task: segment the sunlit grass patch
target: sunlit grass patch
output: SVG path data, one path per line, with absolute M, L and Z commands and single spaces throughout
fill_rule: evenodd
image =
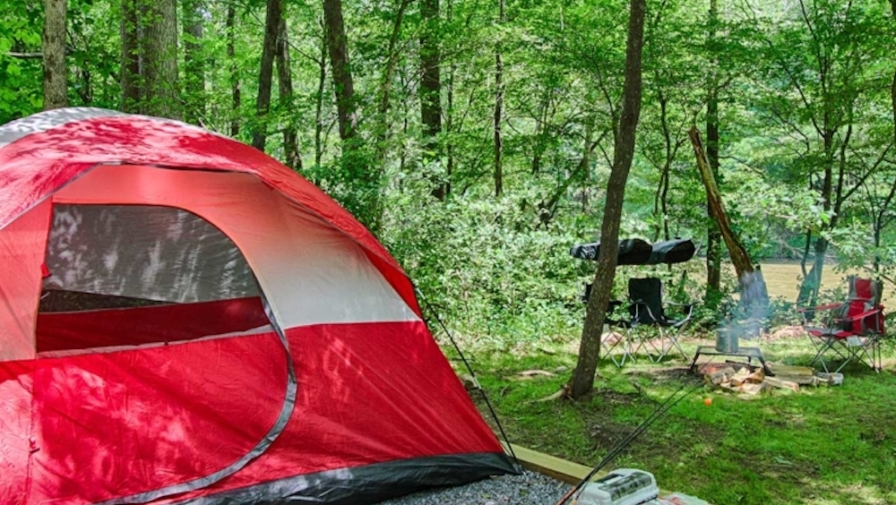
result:
M 616 460 L 615 465 L 637 467 L 653 472 L 662 488 L 694 494 L 717 504 L 896 504 L 896 377 L 891 368 L 880 374 L 860 365 L 848 366 L 842 387 L 804 387 L 797 393 L 774 390 L 772 394 L 750 397 L 707 389 L 699 391 L 676 406 Z M 595 464 L 620 440 L 636 427 L 663 399 L 691 379 L 682 369 L 689 364 L 680 358 L 655 365 L 643 355 L 622 369 L 603 361 L 599 367 L 594 397 L 577 403 L 563 400 L 537 401 L 556 392 L 569 378 L 576 359 L 574 342 L 552 342 L 519 347 L 513 352 L 490 353 L 480 348 L 476 354 L 477 371 L 507 429 L 511 441 L 588 465 Z M 754 341 L 743 345 L 759 345 L 770 362 L 806 366 L 813 356 L 811 343 L 805 338 Z M 548 370 L 554 375 L 519 378 L 518 373 L 527 370 Z M 686 354 L 710 341 L 683 340 Z M 896 358 L 892 342 L 885 345 L 885 360 Z M 703 403 L 706 396 L 714 399 L 710 407 Z

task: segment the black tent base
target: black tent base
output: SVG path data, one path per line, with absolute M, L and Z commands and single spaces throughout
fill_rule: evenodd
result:
M 270 481 L 239 489 L 225 491 L 211 495 L 182 501 L 176 505 L 277 505 L 309 503 L 335 505 L 356 505 L 371 504 L 431 488 L 455 486 L 472 482 L 496 475 L 518 473 L 513 463 L 504 453 L 474 453 L 425 457 L 374 464 L 358 467 L 333 470 Z

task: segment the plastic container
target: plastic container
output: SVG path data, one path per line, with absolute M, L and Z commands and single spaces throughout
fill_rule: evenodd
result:
M 576 498 L 575 505 L 639 505 L 656 498 L 659 492 L 654 476 L 650 473 L 635 469 L 618 469 L 595 481 L 586 484 Z

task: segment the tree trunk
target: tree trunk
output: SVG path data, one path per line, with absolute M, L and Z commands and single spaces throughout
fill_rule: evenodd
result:
M 496 197 L 500 197 L 503 192 L 503 152 L 502 127 L 504 91 L 503 82 L 503 72 L 502 49 L 500 40 L 496 47 L 495 86 L 494 129 L 494 173 L 495 193 Z M 498 24 L 501 25 L 505 22 L 505 0 L 499 0 L 499 13 Z
M 206 102 L 205 97 L 205 61 L 202 51 L 201 41 L 203 37 L 203 0 L 184 0 L 182 3 L 183 9 L 184 69 L 184 93 L 189 99 L 184 109 L 184 118 L 186 122 L 193 124 L 199 124 L 205 115 Z
M 342 169 L 346 183 L 353 187 L 354 193 L 352 200 L 343 202 L 347 209 L 352 212 L 375 234 L 379 232 L 382 210 L 379 206 L 379 171 L 371 168 L 370 161 L 366 155 L 362 139 L 357 133 L 357 105 L 355 96 L 346 35 L 344 24 L 341 0 L 323 0 L 329 58 L 336 99 L 339 133 L 342 140 Z
M 143 29 L 140 39 L 143 45 L 141 56 L 141 73 L 142 78 L 141 109 L 144 114 L 180 120 L 182 108 L 179 99 L 177 55 L 177 20 L 175 0 L 153 0 L 139 3 L 142 9 L 141 22 Z
M 278 88 L 280 105 L 288 111 L 287 115 L 289 119 L 284 127 L 283 136 L 285 164 L 295 170 L 302 170 L 302 162 L 299 149 L 297 131 L 293 119 L 293 86 L 292 81 L 288 37 L 288 27 L 285 17 L 281 15 L 279 24 L 276 61 L 278 73 Z
M 349 62 L 349 57 L 343 17 L 341 0 L 324 0 L 324 13 L 325 17 L 328 51 L 335 90 L 337 110 L 337 116 L 340 138 L 345 142 L 352 140 L 355 136 L 355 109 L 353 80 Z
M 43 63 L 43 93 L 44 99 L 43 110 L 49 110 L 68 106 L 67 92 L 65 52 L 66 32 L 67 0 L 45 0 L 45 16 L 42 39 Z
M 713 219 L 712 208 L 708 197 L 707 199 L 707 214 L 710 218 L 707 230 L 707 252 L 706 256 L 707 274 L 707 283 L 704 303 L 713 309 L 721 299 L 721 286 L 722 238 L 717 222 Z M 707 103 L 707 110 L 706 125 L 707 137 L 706 154 L 710 172 L 715 180 L 719 181 L 719 143 L 720 139 L 719 130 L 718 101 L 717 89 L 714 81 L 711 85 Z
M 252 146 L 261 151 L 264 151 L 267 134 L 267 116 L 270 106 L 274 61 L 277 50 L 278 35 L 282 13 L 282 0 L 267 0 L 265 32 L 260 65 L 258 91 L 256 102 L 256 123 L 253 134 Z
M 668 123 L 668 99 L 660 88 L 658 94 L 658 100 L 660 107 L 660 122 L 664 145 L 664 156 L 661 168 L 660 179 L 655 196 L 654 211 L 657 221 L 655 240 L 659 239 L 661 233 L 664 240 L 670 240 L 670 235 L 668 213 L 668 197 L 671 167 L 678 147 L 673 147 L 673 139 Z
M 808 273 L 804 278 L 800 286 L 797 303 L 798 307 L 813 307 L 817 305 L 818 296 L 822 279 L 825 257 L 829 243 L 820 233 L 814 244 L 814 260 Z M 824 211 L 829 212 L 833 209 L 833 185 L 834 141 L 835 132 L 827 127 L 829 121 L 825 113 L 823 135 L 822 134 L 825 155 L 824 170 L 824 176 L 821 193 Z M 833 215 L 827 229 L 834 229 L 837 217 Z
M 714 177 L 706 159 L 706 155 L 697 129 L 692 127 L 689 132 L 697 160 L 697 165 L 707 193 L 707 199 L 714 218 L 717 223 L 721 235 L 727 247 L 738 278 L 739 289 L 741 296 L 739 308 L 744 312 L 737 317 L 745 317 L 756 325 L 760 324 L 758 320 L 766 318 L 769 298 L 766 284 L 760 271 L 754 267 L 748 253 L 732 230 Z M 758 333 L 758 325 L 755 329 Z
M 597 262 L 596 273 L 590 297 L 588 301 L 577 363 L 571 382 L 571 394 L 574 399 L 580 399 L 592 391 L 599 357 L 602 330 L 614 280 L 617 262 L 619 229 L 626 184 L 634 153 L 637 127 L 640 112 L 642 87 L 641 68 L 646 0 L 631 0 L 631 9 L 629 22 L 622 110 L 612 169 L 608 183 L 601 234 L 601 249 Z
M 140 63 L 138 41 L 139 26 L 137 4 L 138 0 L 121 0 L 121 19 L 120 23 L 121 51 L 120 84 L 122 92 L 121 101 L 121 110 L 129 113 L 138 113 L 140 100 Z
M 699 133 L 696 128 L 691 128 L 689 133 L 697 160 L 697 165 L 707 193 L 707 199 L 714 218 L 718 224 L 721 234 L 728 249 L 738 277 L 741 278 L 755 270 L 749 255 L 733 231 L 723 204 L 720 193 L 707 161 L 706 156 Z
M 388 142 L 391 130 L 389 114 L 391 107 L 391 90 L 400 53 L 398 46 L 405 12 L 411 0 L 400 0 L 394 19 L 386 53 L 386 62 L 380 78 L 379 93 L 377 137 L 376 145 L 378 162 L 384 171 L 388 158 Z
M 239 134 L 240 128 L 240 118 L 241 96 L 239 70 L 235 55 L 235 11 L 234 0 L 232 0 L 228 3 L 226 16 L 227 55 L 230 62 L 230 79 L 232 103 L 230 129 L 230 136 L 235 137 Z
M 716 29 L 718 22 L 718 0 L 710 0 L 708 23 L 709 27 L 708 42 L 712 63 L 707 85 L 707 107 L 706 124 L 707 140 L 706 153 L 710 171 L 715 179 L 719 179 L 719 140 L 718 81 L 718 60 L 716 52 Z M 707 197 L 707 215 L 710 219 L 707 228 L 707 247 L 706 258 L 707 274 L 706 291 L 704 299 L 704 304 L 711 309 L 716 308 L 721 298 L 721 282 L 722 240 L 718 225 L 712 218 L 712 208 Z
M 323 154 L 323 148 L 322 135 L 324 127 L 323 122 L 323 107 L 325 86 L 326 82 L 327 52 L 327 40 L 326 27 L 322 19 L 320 23 L 322 35 L 319 58 L 318 62 L 319 66 L 318 85 L 316 99 L 315 124 L 315 167 L 320 167 Z
M 439 46 L 440 32 L 440 25 L 439 21 L 440 11 L 439 0 L 420 0 L 420 13 L 423 26 L 420 38 L 420 52 L 421 72 L 420 93 L 424 162 L 432 158 L 439 159 L 441 150 L 438 137 L 442 130 L 441 85 L 440 74 L 440 50 Z M 447 190 L 447 181 L 437 178 L 434 182 L 433 195 L 439 200 L 444 200 Z

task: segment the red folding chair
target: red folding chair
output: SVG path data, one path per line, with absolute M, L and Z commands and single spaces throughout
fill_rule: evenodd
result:
M 864 363 L 879 372 L 882 367 L 881 343 L 884 333 L 884 318 L 883 307 L 880 303 L 882 294 L 882 283 L 876 280 L 860 278 L 853 275 L 848 277 L 849 287 L 849 295 L 846 302 L 810 308 L 799 309 L 804 321 L 804 326 L 817 351 L 811 363 L 820 362 L 823 369 L 829 372 L 825 357 L 833 355 L 843 361 L 834 372 L 839 372 L 849 363 L 855 361 Z M 816 318 L 815 325 L 808 319 L 812 317 Z

